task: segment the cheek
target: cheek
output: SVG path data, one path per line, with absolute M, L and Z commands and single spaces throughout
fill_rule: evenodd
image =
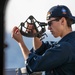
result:
M 58 28 L 54 28 L 53 30 L 55 34 L 59 34 L 59 32 L 60 32 Z
M 59 26 L 58 24 L 53 26 L 53 31 L 57 34 L 59 35 L 61 32 L 60 24 Z
M 58 24 L 57 22 L 55 26 L 54 24 L 56 30 L 59 31 L 60 31 L 61 27 L 61 25 L 58 21 Z

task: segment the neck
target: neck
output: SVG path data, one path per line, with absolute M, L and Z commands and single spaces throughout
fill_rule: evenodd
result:
M 62 39 L 65 35 L 66 35 L 72 32 L 72 28 L 65 28 L 67 29 L 63 30 L 63 32 L 61 36 Z

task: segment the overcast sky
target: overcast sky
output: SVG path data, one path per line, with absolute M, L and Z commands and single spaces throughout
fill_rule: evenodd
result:
M 65 5 L 69 7 L 73 15 L 75 15 L 75 0 L 9 0 L 6 7 L 5 12 L 5 28 L 6 32 L 11 32 L 12 28 L 15 26 L 19 26 L 20 23 L 25 21 L 30 15 L 33 15 L 37 20 L 42 22 L 42 21 L 46 22 L 46 16 L 47 12 L 52 6 L 57 5 Z M 73 25 L 73 30 L 75 30 L 75 25 Z

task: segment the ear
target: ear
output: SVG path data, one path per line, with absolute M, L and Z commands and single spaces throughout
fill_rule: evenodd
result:
M 66 22 L 66 20 L 63 16 L 61 19 L 61 23 L 63 26 Z

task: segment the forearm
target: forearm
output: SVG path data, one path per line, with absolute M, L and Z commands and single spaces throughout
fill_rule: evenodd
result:
M 25 60 L 27 59 L 30 52 L 26 46 L 23 41 L 19 43 L 19 45 L 20 47 Z
M 11 33 L 12 38 L 14 38 L 18 43 L 22 51 L 24 58 L 25 59 L 27 59 L 30 52 L 29 51 L 25 45 L 23 41 L 23 39 L 19 29 L 17 29 L 19 28 L 15 26 L 12 31 L 12 35 Z
M 41 42 L 40 39 L 36 37 L 34 37 L 33 40 L 33 44 L 34 50 L 38 49 L 42 44 L 42 40 Z

